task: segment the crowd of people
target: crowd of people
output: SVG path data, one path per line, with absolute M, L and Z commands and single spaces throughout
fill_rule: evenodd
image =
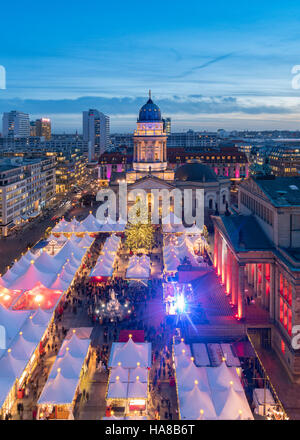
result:
M 72 316 L 86 316 L 94 327 L 100 328 L 101 340 L 93 341 L 93 345 L 96 355 L 96 370 L 108 374 L 108 362 L 111 343 L 118 340 L 120 329 L 144 330 L 145 340 L 152 343 L 153 353 L 153 366 L 150 376 L 152 395 L 149 402 L 149 413 L 153 413 L 155 417 L 159 419 L 160 409 L 165 410 L 165 418 L 172 418 L 171 400 L 161 394 L 161 386 L 163 382 L 172 382 L 173 372 L 170 352 L 173 329 L 163 322 L 157 327 L 148 316 L 147 306 L 151 300 L 162 297 L 162 282 L 160 278 L 153 278 L 146 283 L 131 282 L 121 277 L 117 276 L 104 283 L 91 284 L 89 275 L 98 258 L 106 236 L 99 236 L 95 241 L 90 249 L 79 274 L 77 274 L 62 306 L 56 312 L 54 321 L 48 331 L 48 336 L 40 353 L 38 364 L 29 380 L 24 382 L 22 399 L 17 402 L 16 411 L 19 418 L 23 418 L 24 405 L 32 411 L 32 418 L 36 418 L 37 410 L 36 403 L 45 384 L 54 359 L 58 352 L 68 330 L 68 326 L 72 321 Z M 112 289 L 115 296 L 120 303 L 126 302 L 130 304 L 130 312 L 123 321 L 109 320 L 100 322 L 95 315 L 95 309 L 100 301 L 106 303 L 110 300 Z M 81 400 L 87 401 L 88 390 L 85 390 L 85 397 L 81 392 Z M 161 246 L 160 239 L 156 239 L 155 246 Z M 29 406 L 27 402 L 32 402 Z

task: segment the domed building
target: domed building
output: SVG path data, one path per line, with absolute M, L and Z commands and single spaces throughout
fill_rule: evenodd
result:
M 167 169 L 167 136 L 164 129 L 164 125 L 159 107 L 151 100 L 151 92 L 149 92 L 149 100 L 141 107 L 137 121 L 137 127 L 134 133 L 134 138 L 133 169 L 131 173 L 128 173 L 128 181 L 135 181 L 151 173 L 153 175 L 164 180 L 172 181 L 174 178 L 174 172 Z
M 111 174 L 110 185 L 117 193 L 119 182 L 126 180 L 128 187 L 128 191 L 142 189 L 150 193 L 153 189 L 161 190 L 166 189 L 169 191 L 178 188 L 182 190 L 187 189 L 192 189 L 195 195 L 195 190 L 200 189 L 204 190 L 205 220 L 207 225 L 208 214 L 213 214 L 217 210 L 220 214 L 224 213 L 230 201 L 230 180 L 227 178 L 219 177 L 215 173 L 209 166 L 199 162 L 189 162 L 181 166 L 175 171 L 168 167 L 167 156 L 167 135 L 165 131 L 160 109 L 153 101 L 149 91 L 149 98 L 145 104 L 141 107 L 137 121 L 137 126 L 133 136 L 134 146 L 132 168 L 122 173 L 115 172 Z
M 214 182 L 218 181 L 217 175 L 215 173 L 211 168 L 204 164 L 197 162 L 193 163 L 188 163 L 178 168 L 175 173 L 175 180 L 183 182 Z

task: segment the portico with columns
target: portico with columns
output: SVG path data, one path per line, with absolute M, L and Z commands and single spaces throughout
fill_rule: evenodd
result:
M 244 320 L 247 326 L 247 309 L 252 312 L 261 309 L 265 311 L 265 321 L 258 326 L 262 328 L 269 327 L 271 331 L 271 344 L 286 368 L 292 380 L 300 381 L 300 353 L 292 348 L 293 326 L 300 325 L 300 268 L 299 256 L 281 249 L 276 248 L 267 238 L 254 217 L 238 215 L 240 216 L 213 216 L 214 232 L 214 266 L 230 302 L 236 311 L 236 317 L 240 320 Z M 250 303 L 248 309 L 247 296 L 255 301 L 255 309 Z
M 247 303 L 247 297 L 251 295 L 245 291 L 246 284 L 250 287 L 256 300 L 261 307 L 272 312 L 271 320 L 275 318 L 274 313 L 274 299 L 271 293 L 274 289 L 274 279 L 275 275 L 274 262 L 274 256 L 272 252 L 272 245 L 269 243 L 269 249 L 254 249 L 252 245 L 245 247 L 240 229 L 239 237 L 231 236 L 222 220 L 225 216 L 220 217 L 213 217 L 213 221 L 215 230 L 214 235 L 214 265 L 227 294 L 230 298 L 231 304 L 237 307 L 237 315 L 239 319 L 245 319 L 245 307 Z

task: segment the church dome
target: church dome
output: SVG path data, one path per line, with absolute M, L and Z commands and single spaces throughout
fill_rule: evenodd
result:
M 218 180 L 217 176 L 213 170 L 207 165 L 200 163 L 188 163 L 182 166 L 181 166 L 176 170 L 175 175 L 175 180 L 190 182 L 213 182 Z
M 159 107 L 155 104 L 153 102 L 151 98 L 151 96 L 146 103 L 141 108 L 139 114 L 138 122 L 154 122 L 161 121 L 161 113 Z

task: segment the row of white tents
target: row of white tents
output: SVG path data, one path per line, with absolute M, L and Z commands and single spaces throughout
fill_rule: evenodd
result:
M 0 278 L 0 296 L 2 291 L 6 297 L 13 297 L 16 292 L 20 294 L 17 302 L 24 305 L 23 310 L 13 310 L 15 302 L 10 303 L 10 309 L 0 305 L 0 406 L 5 411 L 10 409 L 15 398 L 17 387 L 20 387 L 26 376 L 30 374 L 39 354 L 39 348 L 41 341 L 45 338 L 48 329 L 54 317 L 55 311 L 61 299 L 72 283 L 77 272 L 80 267 L 88 249 L 95 239 L 89 237 L 83 238 L 74 237 L 66 241 L 55 256 L 51 256 L 45 251 L 38 255 L 29 251 Z M 51 306 L 49 311 L 42 310 L 44 306 L 50 302 Z M 33 308 L 27 306 L 38 300 Z
M 115 262 L 116 262 L 117 254 L 121 242 L 121 238 L 113 234 L 107 238 L 104 244 L 100 255 L 95 266 L 91 272 L 90 277 L 100 278 L 101 277 L 111 277 L 113 274 Z
M 84 363 L 88 356 L 91 340 L 88 338 L 78 338 L 75 331 L 70 339 L 66 338 L 63 343 L 52 367 L 47 381 L 39 398 L 38 403 L 39 411 L 40 413 L 42 405 L 69 405 L 70 417 L 72 419 L 72 404 L 76 395 L 80 382 L 82 378 Z M 39 418 L 39 412 L 38 414 L 37 418 Z
M 151 343 L 146 342 L 140 343 L 135 343 L 130 335 L 127 343 L 113 343 L 108 364 L 110 371 L 108 386 L 106 398 L 108 402 L 116 400 L 125 400 L 129 406 L 132 400 L 139 400 L 139 403 L 146 405 L 148 394 L 149 369 L 151 366 Z
M 67 234 L 86 233 L 96 233 L 119 232 L 123 232 L 125 229 L 125 223 L 121 223 L 110 218 L 106 218 L 102 221 L 98 220 L 91 212 L 82 222 L 77 221 L 75 217 L 69 222 L 63 218 L 56 224 L 52 230 L 52 233 L 56 234 L 69 233 Z
M 227 366 L 225 360 L 217 367 L 197 367 L 191 357 L 190 347 L 183 342 L 173 346 L 177 389 L 180 417 L 183 420 L 252 420 L 253 416 L 251 411 L 243 388 L 239 377 L 236 368 Z
M 195 239 L 182 235 L 180 236 L 175 238 L 175 242 L 169 241 L 167 243 L 167 239 L 164 238 L 163 254 L 164 268 L 165 272 L 176 272 L 178 267 L 186 257 L 193 267 L 197 267 L 206 266 L 206 265 L 203 261 L 203 257 L 195 255 L 193 245 Z
M 182 219 L 172 212 L 170 212 L 168 216 L 163 218 L 162 221 L 162 225 L 163 233 L 168 234 L 179 233 L 183 233 L 189 235 L 199 235 L 201 232 L 201 228 L 195 224 L 193 226 L 189 227 L 185 227 L 182 222 Z M 203 229 L 203 224 L 202 227 Z
M 136 255 L 132 255 L 129 260 L 129 264 L 126 273 L 126 278 L 129 279 L 139 280 L 142 279 L 149 279 L 151 271 L 151 262 L 150 257 L 144 255 L 140 257 Z
M 0 306 L 0 324 L 5 330 L 5 345 L 0 347 L 0 412 L 4 405 L 6 410 L 10 408 L 14 400 L 16 392 L 16 388 L 20 386 L 23 380 L 30 372 L 37 358 L 40 342 L 46 333 L 53 318 L 54 311 L 47 312 L 39 308 L 35 311 L 14 311 Z
M 88 236 L 83 238 L 77 237 L 73 237 L 65 242 L 57 254 L 54 256 L 49 255 L 45 250 L 38 255 L 29 251 L 6 272 L 0 279 L 0 286 L 12 290 L 20 290 L 25 291 L 33 289 L 39 283 L 48 288 L 65 291 L 68 289 L 74 278 L 77 271 L 81 265 L 88 248 L 92 245 L 94 239 Z

